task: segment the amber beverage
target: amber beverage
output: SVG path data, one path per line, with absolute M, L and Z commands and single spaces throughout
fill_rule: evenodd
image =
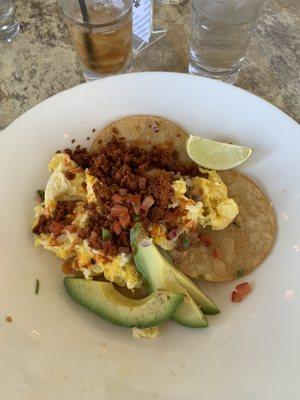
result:
M 132 55 L 132 9 L 130 1 L 99 1 L 87 2 L 88 21 L 84 21 L 80 10 L 75 9 L 72 17 L 65 13 L 66 21 L 72 40 L 83 67 L 86 80 L 96 79 L 105 76 L 125 72 L 130 67 Z

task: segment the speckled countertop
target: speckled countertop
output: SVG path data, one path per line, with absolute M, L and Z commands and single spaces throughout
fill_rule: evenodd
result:
M 79 63 L 63 22 L 57 0 L 14 0 L 16 13 L 21 26 L 21 32 L 11 44 L 0 44 L 0 129 L 4 128 L 21 114 L 36 104 L 54 94 L 78 84 L 84 81 Z M 274 104 L 295 119 L 300 121 L 300 71 L 299 46 L 297 54 L 296 46 L 300 23 L 300 0 L 272 0 L 269 4 L 257 27 L 248 50 L 248 55 L 236 85 L 248 90 Z M 165 37 L 141 53 L 134 61 L 133 71 L 143 71 L 152 70 L 186 72 L 188 64 L 186 33 L 187 4 L 180 6 L 155 6 L 155 22 L 170 29 Z

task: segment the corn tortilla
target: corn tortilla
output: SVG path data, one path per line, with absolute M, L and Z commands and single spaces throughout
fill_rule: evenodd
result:
M 271 251 L 275 236 L 276 228 L 274 212 L 269 200 L 258 186 L 246 176 L 235 170 L 226 170 L 219 173 L 228 189 L 229 196 L 235 200 L 239 208 L 239 214 L 233 223 L 223 230 L 215 231 L 208 227 L 201 230 L 201 235 L 207 235 L 213 243 L 207 247 L 202 243 L 184 252 L 174 250 L 170 253 L 178 268 L 191 278 L 198 278 L 210 281 L 225 281 L 232 280 L 249 273 L 259 265 Z M 118 139 L 122 138 L 131 144 L 147 149 L 151 148 L 155 143 L 178 151 L 181 162 L 191 164 L 185 148 L 187 133 L 179 125 L 158 116 L 137 115 L 123 118 L 108 125 L 98 134 L 92 146 L 92 150 L 96 151 L 111 140 L 114 135 Z
M 254 269 L 262 263 L 271 250 L 274 242 L 276 228 L 274 212 L 270 201 L 256 184 L 243 174 L 235 170 L 228 170 L 219 173 L 223 181 L 227 185 L 229 196 L 235 200 L 239 208 L 239 213 L 234 222 L 223 230 L 215 231 L 207 227 L 200 232 L 211 240 L 211 244 L 206 247 L 203 243 L 187 252 L 181 253 L 175 250 L 172 253 L 173 260 L 179 268 L 187 275 L 192 278 L 198 278 L 210 281 L 224 281 L 233 280 L 248 274 Z

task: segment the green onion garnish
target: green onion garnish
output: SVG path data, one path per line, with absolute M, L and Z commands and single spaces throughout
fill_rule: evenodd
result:
M 102 228 L 102 240 L 107 241 L 105 240 L 109 240 L 113 237 L 112 236 L 109 230 L 108 230 L 104 228 Z
M 240 270 L 238 270 L 237 273 L 237 279 L 242 278 L 245 274 L 244 270 L 242 269 Z
M 185 249 L 188 249 L 190 246 L 190 242 L 186 236 L 185 235 L 182 239 L 182 243 Z
M 43 190 L 37 190 L 36 193 L 38 194 L 42 201 L 44 201 L 45 197 L 45 191 Z
M 36 279 L 35 288 L 35 294 L 37 295 L 39 292 L 40 283 L 39 279 Z

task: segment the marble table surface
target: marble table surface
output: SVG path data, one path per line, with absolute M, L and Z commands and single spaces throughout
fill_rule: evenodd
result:
M 4 128 L 21 114 L 39 102 L 61 91 L 79 84 L 84 81 L 79 63 L 62 19 L 57 0 L 14 0 L 16 14 L 21 26 L 20 33 L 10 44 L 0 43 L 0 130 Z M 247 57 L 236 85 L 245 89 L 261 97 L 275 105 L 299 122 L 300 118 L 300 56 L 298 36 L 300 23 L 300 0 L 271 0 L 259 22 L 250 44 Z M 155 23 L 168 29 L 167 35 L 137 56 L 134 61 L 132 71 L 166 71 L 187 72 L 188 63 L 187 40 L 188 13 L 189 7 L 189 3 L 179 6 L 155 6 Z

